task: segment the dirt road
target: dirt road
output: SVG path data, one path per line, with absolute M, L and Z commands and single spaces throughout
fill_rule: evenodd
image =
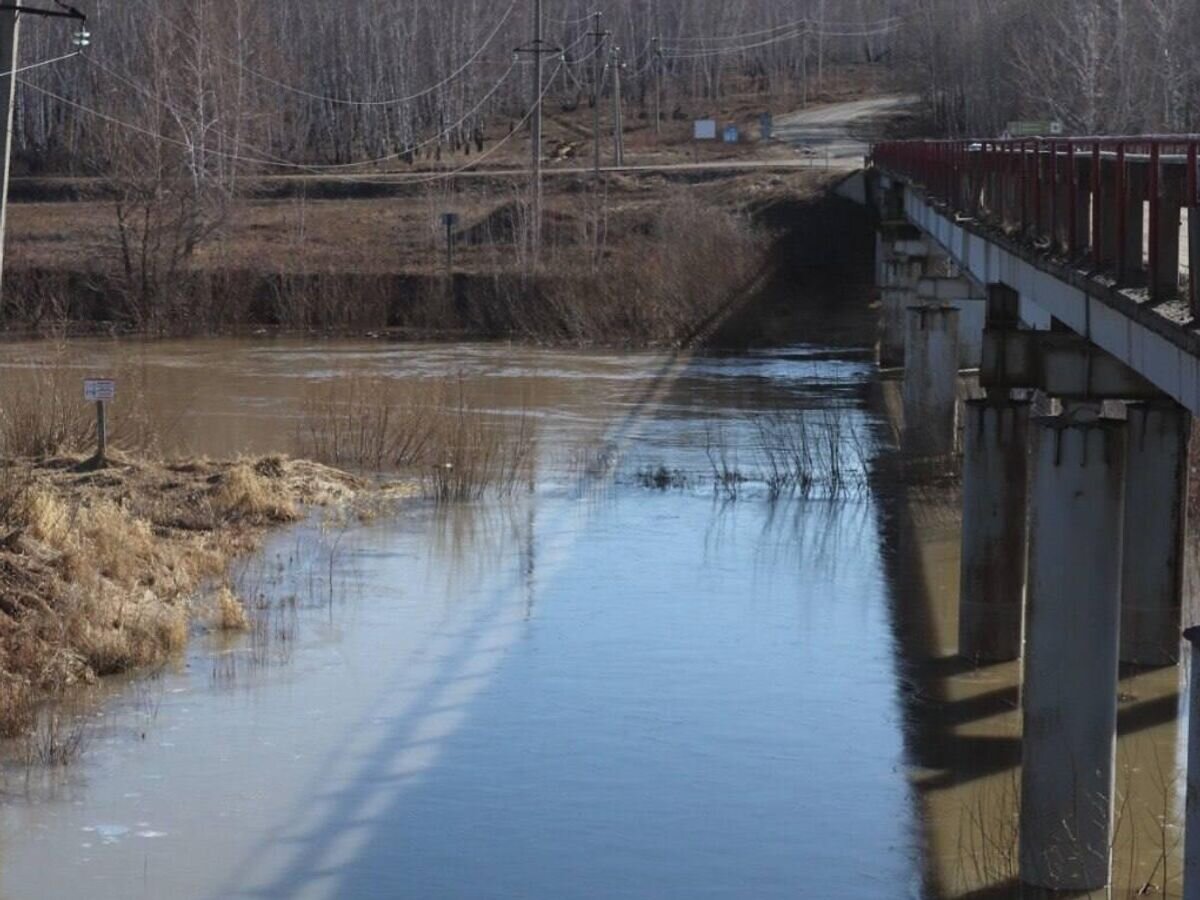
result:
M 872 130 L 872 126 L 913 106 L 919 98 L 909 95 L 898 95 L 834 104 L 800 111 L 779 117 L 775 124 L 775 139 L 789 143 L 822 162 L 828 160 L 830 167 L 852 169 L 860 167 L 869 145 L 861 137 Z

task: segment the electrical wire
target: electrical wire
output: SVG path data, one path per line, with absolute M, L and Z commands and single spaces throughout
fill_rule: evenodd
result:
M 871 23 L 831 22 L 807 17 L 757 31 L 725 35 L 701 36 L 681 36 L 670 39 L 670 43 L 699 43 L 704 44 L 743 40 L 747 38 L 754 38 L 779 32 L 805 27 L 814 27 L 820 30 L 847 30 L 868 27 L 872 29 L 886 25 L 899 24 L 902 20 L 897 16 L 889 16 Z
M 403 158 L 416 151 L 437 142 L 463 124 L 482 108 L 507 80 L 515 68 L 514 63 L 472 110 L 456 123 L 441 130 L 437 134 L 402 151 L 373 159 L 339 164 L 304 164 L 287 161 L 277 157 L 271 158 L 269 152 L 254 149 L 261 157 L 205 148 L 203 152 L 208 155 L 233 161 L 268 167 L 284 168 L 316 175 L 383 163 Z M 78 110 L 114 125 L 127 128 L 144 136 L 193 151 L 197 149 L 193 143 L 168 136 L 94 109 L 34 83 L 20 78 L 21 84 Z M 135 83 L 115 73 L 108 73 L 134 88 L 153 101 L 169 109 L 166 103 Z M 220 136 L 230 139 L 228 135 L 215 132 Z M 85 57 L 95 65 L 95 61 Z
M 424 184 L 451 179 L 476 167 L 494 154 L 514 138 L 530 120 L 549 92 L 564 64 L 560 59 L 558 66 L 551 74 L 539 97 L 522 119 L 518 121 L 507 135 L 467 164 L 449 171 L 422 176 L 414 174 L 396 173 L 391 177 L 399 183 L 408 184 Z M 380 178 L 366 179 L 353 176 L 332 176 L 336 179 L 350 183 L 379 183 Z
M 4 72 L 0 72 L 0 77 L 6 77 L 18 74 L 70 59 L 83 54 L 83 50 L 76 50 L 76 51 L 53 58 L 26 65 Z
M 854 31 L 841 31 L 813 30 L 806 27 L 787 34 L 783 34 L 755 43 L 730 47 L 698 48 L 665 48 L 662 52 L 665 58 L 676 60 L 696 59 L 715 56 L 736 54 L 804 37 L 866 37 L 892 33 L 901 26 L 897 22 L 870 30 Z
M 451 83 L 475 64 L 500 33 L 516 7 L 518 0 L 512 0 L 498 23 L 485 40 L 462 65 L 439 82 L 410 95 L 380 100 L 360 100 L 323 95 L 290 85 L 252 68 L 223 52 L 218 54 L 246 73 L 284 91 L 316 102 L 357 107 L 381 107 L 405 104 L 429 95 Z M 142 0 L 144 6 L 175 30 L 187 37 L 192 37 L 179 26 L 165 17 L 146 0 Z
M 516 67 L 514 62 L 493 86 L 482 96 L 480 100 L 457 121 L 440 129 L 437 133 L 398 152 L 385 156 L 345 163 L 317 164 L 297 164 L 272 156 L 269 151 L 254 148 L 254 152 L 260 154 L 262 158 L 254 161 L 259 164 L 298 169 L 312 173 L 341 170 L 380 164 L 402 158 L 433 144 L 437 143 L 473 118 L 495 95 L 509 78 Z M 163 100 L 145 87 L 113 70 L 96 60 L 89 54 L 84 54 L 85 60 L 110 76 L 122 82 L 151 101 L 171 109 Z M 218 131 L 213 131 L 219 136 L 231 139 L 229 135 Z
M 260 166 L 285 168 L 314 175 L 323 175 L 361 166 L 380 163 L 402 158 L 415 150 L 433 143 L 462 123 L 481 107 L 506 81 L 516 67 L 515 62 L 473 111 L 449 129 L 444 129 L 435 136 L 402 152 L 372 160 L 343 164 L 313 165 L 289 162 L 278 159 L 260 158 L 220 150 L 204 149 L 206 155 Z M 49 89 L 23 79 L 18 79 L 21 84 L 86 114 L 150 138 L 194 152 L 197 148 L 193 143 L 168 136 L 89 107 Z M 491 156 L 497 149 L 507 143 L 513 136 L 531 117 L 533 108 L 506 137 L 459 171 L 465 171 Z M 161 105 L 166 106 L 164 102 L 136 83 L 110 71 L 110 73 Z M 565 63 L 561 61 L 548 80 L 538 99 L 538 105 L 543 101 Z M 330 178 L 368 183 L 366 179 L 348 175 L 331 174 Z M 423 183 L 422 179 L 402 173 L 397 175 L 405 180 Z M 594 49 L 578 61 L 583 62 L 596 54 Z M 437 173 L 434 180 L 457 173 Z

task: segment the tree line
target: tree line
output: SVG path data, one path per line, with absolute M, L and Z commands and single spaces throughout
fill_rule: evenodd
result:
M 125 162 L 175 158 L 198 180 L 252 170 L 305 171 L 305 167 L 344 166 L 476 154 L 524 123 L 532 92 L 530 54 L 513 54 L 533 39 L 532 0 L 77 0 L 89 17 L 91 44 L 80 56 L 41 66 L 71 50 L 73 24 L 27 16 L 22 25 L 21 67 L 15 131 L 17 157 L 33 170 L 107 173 Z M 929 134 L 995 135 L 1012 119 L 1057 119 L 1072 133 L 1199 130 L 1200 110 L 1200 4 L 1192 0 L 699 0 L 544 0 L 545 46 L 563 52 L 547 58 L 547 100 L 566 109 L 591 101 L 595 47 L 593 11 L 602 9 L 603 72 L 620 63 L 629 102 L 644 105 L 660 72 L 669 102 L 748 90 L 805 98 L 817 96 L 831 69 L 848 64 L 873 65 L 894 88 L 920 96 Z

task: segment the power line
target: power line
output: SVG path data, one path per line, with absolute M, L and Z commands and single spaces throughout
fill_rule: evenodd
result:
M 438 135 L 399 153 L 375 159 L 343 164 L 302 164 L 275 158 L 260 158 L 220 150 L 204 148 L 204 153 L 213 157 L 267 167 L 285 168 L 313 175 L 332 173 L 329 177 L 350 182 L 371 183 L 364 179 L 335 173 L 341 170 L 395 160 L 432 143 L 463 123 L 486 103 L 486 96 L 473 111 L 453 126 L 440 131 Z M 198 149 L 193 143 L 169 136 L 95 109 L 35 83 L 18 78 L 20 84 L 88 115 L 146 137 L 191 151 Z M 465 171 L 492 155 L 500 147 L 508 143 L 513 137 L 532 117 L 533 107 L 510 133 L 458 171 Z M 167 104 L 140 85 L 106 68 L 85 54 L 80 54 L 88 61 L 137 90 L 149 99 L 169 109 Z M 565 63 L 561 61 L 550 77 L 539 99 L 544 99 Z M 488 96 L 494 95 L 517 67 L 514 63 L 489 92 Z M 390 173 L 409 180 L 415 178 L 404 173 Z M 595 50 L 581 58 L 581 62 L 589 60 Z M 447 173 L 439 173 L 432 181 Z
M 506 136 L 498 141 L 488 150 L 480 154 L 472 161 L 456 169 L 440 173 L 433 173 L 427 176 L 403 173 L 399 173 L 393 176 L 401 183 L 410 184 L 422 184 L 451 179 L 470 170 L 489 158 L 521 132 L 534 114 L 534 106 L 520 119 Z M 539 99 L 544 100 L 564 64 L 560 61 L 558 66 L 551 74 Z M 352 176 L 333 176 L 334 178 L 351 183 L 379 183 L 379 178 L 369 180 Z
M 900 16 L 889 16 L 870 23 L 856 22 L 833 22 L 806 17 L 756 31 L 723 35 L 699 36 L 681 36 L 671 39 L 671 43 L 717 43 L 725 41 L 738 41 L 750 38 L 755 38 L 805 27 L 816 27 L 821 30 L 847 30 L 867 28 L 872 29 L 887 25 L 899 24 L 902 20 Z
M 666 58 L 677 60 L 695 59 L 723 55 L 732 55 L 805 37 L 865 37 L 891 33 L 899 29 L 900 25 L 896 23 L 867 30 L 855 31 L 834 31 L 803 27 L 797 30 L 754 43 L 728 47 L 698 48 L 664 48 L 662 52 Z
M 251 68 L 235 58 L 223 53 L 218 54 L 248 74 L 289 93 L 319 102 L 356 107 L 378 107 L 398 105 L 411 102 L 433 93 L 451 83 L 475 64 L 500 33 L 516 7 L 518 0 L 511 0 L 510 4 L 495 27 L 485 40 L 462 65 L 439 82 L 409 95 L 381 100 L 360 100 L 323 95 L 290 85 L 260 71 Z M 143 4 L 164 22 L 186 37 L 192 38 L 184 29 L 165 17 L 149 3 L 143 0 Z
M 23 66 L 4 72 L 0 72 L 0 78 L 2 78 L 40 68 L 72 58 L 83 54 L 83 50 L 77 50 L 70 53 Z
M 385 163 L 399 159 L 439 142 L 472 119 L 499 91 L 517 66 L 513 63 L 495 84 L 482 96 L 478 102 L 455 122 L 444 127 L 429 137 L 406 147 L 402 150 L 385 156 L 345 163 L 313 164 L 293 163 L 271 155 L 269 151 L 251 148 L 265 158 L 256 160 L 242 159 L 248 162 L 252 161 L 256 164 L 298 169 L 313 173 L 342 170 Z M 170 110 L 170 105 L 144 86 L 107 67 L 88 54 L 84 54 L 85 60 L 110 76 L 122 82 L 148 99 Z M 229 135 L 218 131 L 213 132 L 219 136 L 232 140 Z
M 437 142 L 467 121 L 484 106 L 506 81 L 516 67 L 512 64 L 502 77 L 466 116 L 426 140 L 417 143 L 400 152 L 368 160 L 337 164 L 303 164 L 283 160 L 257 148 L 251 148 L 254 152 L 263 154 L 262 158 L 203 147 L 204 154 L 228 160 L 269 167 L 284 168 L 315 174 L 380 164 L 402 158 L 416 151 Z M 29 81 L 20 78 L 21 84 L 78 110 L 114 125 L 125 128 L 151 138 L 192 151 L 197 149 L 193 143 L 166 135 L 97 110 Z M 137 90 L 149 99 L 169 110 L 169 105 L 136 83 L 110 70 L 85 55 L 85 59 Z M 232 139 L 226 134 L 214 132 L 227 139 Z

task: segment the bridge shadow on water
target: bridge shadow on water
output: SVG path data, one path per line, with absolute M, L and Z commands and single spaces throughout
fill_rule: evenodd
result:
M 905 484 L 884 479 L 877 486 L 879 525 L 889 586 L 898 703 L 902 711 L 913 801 L 923 835 L 925 897 L 964 900 L 1042 896 L 1018 882 L 1016 847 L 1021 765 L 1020 669 L 1018 662 L 977 666 L 956 656 L 961 494 L 956 483 Z M 1176 771 L 1179 677 L 1175 667 L 1155 670 L 1123 669 L 1119 688 L 1117 786 L 1112 893 L 1098 892 L 1094 896 L 1132 897 L 1179 888 L 1178 834 L 1171 826 L 1181 812 Z

